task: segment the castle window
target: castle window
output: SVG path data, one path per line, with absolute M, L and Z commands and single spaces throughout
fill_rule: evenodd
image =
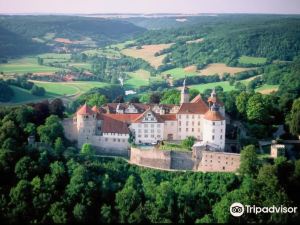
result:
M 194 119 L 194 115 L 192 115 L 192 119 Z
M 214 140 L 214 135 L 212 135 L 212 140 Z
M 222 135 L 221 134 L 220 139 L 222 139 Z
M 144 135 L 145 138 L 148 138 L 148 135 Z
M 106 143 L 108 140 L 108 138 L 105 138 Z
M 221 125 L 223 125 L 223 121 L 221 121 Z
M 192 128 L 192 132 L 194 132 L 194 128 Z
M 209 161 L 212 163 L 212 160 Z
M 194 126 L 194 121 L 192 121 L 192 126 Z
M 120 142 L 120 139 L 118 139 L 118 142 Z
M 141 137 L 141 135 L 138 135 L 138 137 Z
M 154 124 L 151 124 L 151 128 L 154 128 Z
M 116 139 L 114 137 L 113 142 L 116 142 Z
M 189 118 L 189 115 L 186 115 L 186 118 Z
M 181 126 L 181 121 L 179 121 L 179 126 Z
M 200 132 L 200 128 L 198 128 L 198 132 Z
M 225 167 L 223 167 L 223 170 L 225 170 Z
M 144 133 L 148 133 L 148 130 L 144 130 Z
M 215 125 L 215 122 L 213 122 L 212 125 Z
M 198 126 L 200 126 L 200 121 L 198 121 Z
M 189 121 L 186 121 L 186 125 L 187 127 L 189 123 L 187 122 Z
M 181 119 L 181 115 L 179 115 L 179 119 Z
M 188 131 L 188 128 L 186 128 L 186 131 Z
M 216 132 L 214 131 L 216 130 L 212 129 L 212 133 Z
M 179 131 L 181 131 L 181 128 L 179 128 Z
M 151 137 L 154 138 L 154 135 L 152 133 Z
M 125 139 L 123 139 L 123 142 L 125 142 Z
M 159 138 L 162 136 L 158 135 L 156 136 Z
M 157 127 L 160 127 L 160 124 L 157 124 Z
M 154 133 L 154 129 L 151 129 L 151 133 Z

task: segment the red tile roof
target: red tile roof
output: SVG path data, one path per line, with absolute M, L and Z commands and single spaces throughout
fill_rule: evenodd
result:
M 201 95 L 199 93 L 195 98 L 190 101 L 190 103 L 197 103 L 201 101 L 202 99 Z
M 143 114 L 105 114 L 105 116 L 109 117 L 116 120 L 124 122 L 131 123 L 135 120 L 140 116 Z
M 100 113 L 100 109 L 96 106 L 93 106 L 92 108 L 92 112 L 93 111 L 97 113 Z
M 118 120 L 116 120 L 104 114 L 102 114 L 103 118 L 103 122 L 102 129 L 103 133 L 114 133 L 125 134 L 129 134 L 129 129 L 126 123 Z
M 165 121 L 169 121 L 176 120 L 176 114 L 164 114 L 159 116 Z
M 77 114 L 82 115 L 91 115 L 96 113 L 93 111 L 92 110 L 88 105 L 87 107 L 86 102 L 78 111 L 77 109 Z
M 207 112 L 209 108 L 203 100 L 198 98 L 196 103 L 182 103 L 179 109 L 178 114 L 203 114 Z
M 212 121 L 218 121 L 225 120 L 225 118 L 219 113 L 221 112 L 215 111 L 209 110 L 209 111 L 205 113 L 204 118 L 204 119 Z

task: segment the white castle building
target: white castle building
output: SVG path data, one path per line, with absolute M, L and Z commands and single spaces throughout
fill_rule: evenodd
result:
M 126 151 L 130 148 L 129 139 L 132 136 L 135 144 L 149 144 L 164 140 L 182 140 L 190 136 L 196 137 L 198 145 L 210 146 L 219 151 L 223 151 L 225 147 L 225 132 L 226 126 L 224 104 L 218 100 L 215 90 L 212 91 L 207 103 L 199 95 L 190 101 L 189 90 L 184 81 L 181 93 L 181 98 L 180 105 L 162 104 L 121 103 L 109 103 L 103 106 L 95 106 L 91 108 L 85 104 L 79 108 L 73 118 L 64 119 L 63 123 L 65 135 L 69 140 L 76 141 L 79 148 L 85 143 L 89 143 L 96 148 L 109 152 L 122 152 Z

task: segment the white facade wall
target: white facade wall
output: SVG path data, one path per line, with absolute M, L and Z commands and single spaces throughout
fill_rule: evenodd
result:
M 177 120 L 172 120 L 168 121 L 165 121 L 164 125 L 164 129 L 163 138 L 165 140 L 169 140 L 172 135 L 172 137 L 173 140 L 178 140 L 178 134 L 177 132 L 178 128 L 178 124 Z
M 224 150 L 225 146 L 225 127 L 226 123 L 225 120 L 219 121 L 212 121 L 204 119 L 203 120 L 203 143 L 211 143 L 219 147 L 220 150 Z
M 146 122 L 148 123 L 143 122 L 141 123 L 132 123 L 131 128 L 134 132 L 135 136 L 135 142 L 136 144 L 145 143 L 151 143 L 163 140 L 164 138 L 164 123 Z
M 181 140 L 182 140 L 188 137 L 188 136 L 192 136 L 196 138 L 197 140 L 201 140 L 202 138 L 201 130 L 202 118 L 201 120 L 202 116 L 199 114 L 179 114 L 177 115 L 178 125 L 178 139 Z

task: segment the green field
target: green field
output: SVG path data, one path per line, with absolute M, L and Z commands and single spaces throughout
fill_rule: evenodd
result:
M 50 67 L 48 66 L 38 65 L 37 60 L 37 58 L 33 57 L 25 57 L 25 58 L 14 60 L 12 60 L 5 64 L 0 64 L 0 72 L 11 74 L 14 73 L 28 73 L 47 72 L 55 72 L 61 70 L 60 68 Z
M 170 74 L 173 78 L 174 80 L 178 79 L 183 78 L 186 76 L 193 76 L 198 74 L 194 72 L 187 72 L 182 68 L 173 68 L 175 69 L 171 69 L 163 72 L 162 74 L 165 75 Z
M 118 48 L 120 50 L 124 49 L 126 45 L 135 43 L 135 41 L 131 40 L 126 41 L 121 43 L 110 45 L 111 48 Z
M 206 84 L 192 85 L 188 87 L 192 89 L 196 89 L 201 93 L 205 92 L 203 91 L 207 89 L 212 89 L 216 87 L 216 86 L 220 86 L 222 87 L 224 91 L 228 91 L 235 90 L 235 87 L 234 86 L 230 86 L 228 81 L 221 81 L 223 82 L 208 83 Z
M 266 63 L 267 59 L 268 58 L 261 57 L 257 57 L 245 56 L 241 56 L 239 59 L 239 63 L 246 64 L 251 64 L 258 65 Z
M 70 95 L 81 94 L 88 91 L 93 88 L 96 87 L 103 87 L 109 85 L 108 83 L 98 82 L 86 81 L 66 82 L 47 82 L 33 81 L 37 86 L 44 87 L 47 93 L 48 93 L 52 95 L 60 95 L 58 96 L 66 95 Z
M 128 88 L 136 88 L 140 86 L 149 85 L 150 72 L 143 70 L 138 70 L 134 72 L 128 72 L 129 79 L 124 82 L 125 86 L 128 86 Z
M 104 56 L 110 58 L 120 58 L 121 56 L 120 52 L 118 50 L 107 48 L 97 48 L 89 50 L 88 50 L 81 52 L 91 57 L 92 56 Z
M 11 86 L 12 90 L 13 88 L 14 94 L 15 94 L 13 98 L 8 104 L 12 103 L 13 104 L 23 103 L 28 102 L 32 102 L 36 101 L 50 97 L 52 97 L 47 94 L 46 96 L 41 97 L 32 95 L 30 92 L 30 90 L 23 89 L 15 86 Z
M 259 92 L 263 94 L 268 94 L 274 91 L 275 93 L 278 89 L 279 85 L 271 85 L 265 84 L 255 90 L 257 92 Z

